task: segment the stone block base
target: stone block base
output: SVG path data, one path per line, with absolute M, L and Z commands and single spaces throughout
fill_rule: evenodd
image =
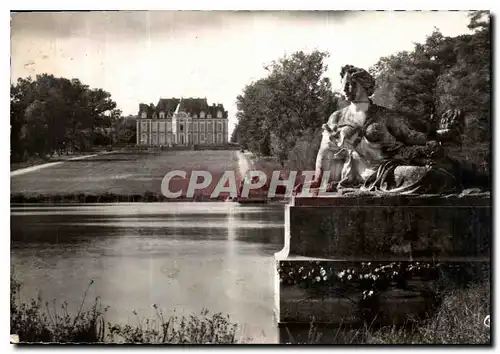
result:
M 311 323 L 331 329 L 337 329 L 341 326 L 365 326 L 408 325 L 433 314 L 446 288 L 454 288 L 489 278 L 491 247 L 491 202 L 488 195 L 452 196 L 367 196 L 294 199 L 285 209 L 285 239 L 283 251 L 275 254 L 275 314 L 280 333 L 290 340 L 290 330 L 300 328 L 307 333 Z
M 440 302 L 442 293 L 449 289 L 489 279 L 490 263 L 486 260 L 435 262 L 404 261 L 382 262 L 362 262 L 292 258 L 284 260 L 276 260 L 275 279 L 275 312 L 277 323 L 280 328 L 280 342 L 297 341 L 296 336 L 309 335 L 309 326 L 314 324 L 330 331 L 344 327 L 403 325 L 409 325 L 432 315 Z

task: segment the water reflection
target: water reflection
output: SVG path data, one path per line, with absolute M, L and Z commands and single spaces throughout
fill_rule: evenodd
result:
M 24 297 L 34 296 L 39 288 L 47 299 L 55 298 L 66 300 L 76 307 L 84 293 L 88 281 L 95 279 L 89 298 L 99 295 L 105 304 L 112 305 L 106 317 L 112 321 L 126 323 L 133 320 L 132 311 L 136 310 L 145 316 L 153 314 L 151 305 L 155 303 L 166 309 L 176 308 L 180 312 L 191 313 L 206 308 L 213 312 L 229 313 L 243 328 L 242 336 L 249 336 L 259 341 L 273 342 L 276 338 L 273 317 L 272 254 L 282 248 L 283 236 L 283 206 L 242 206 L 231 203 L 174 203 L 168 204 L 131 204 L 62 206 L 17 206 L 12 208 L 11 217 L 12 262 L 25 285 Z

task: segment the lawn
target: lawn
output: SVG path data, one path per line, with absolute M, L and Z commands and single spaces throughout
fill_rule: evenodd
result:
M 212 184 L 206 190 L 212 190 L 215 186 L 223 172 L 227 170 L 235 171 L 237 181 L 239 181 L 237 158 L 234 151 L 214 150 L 194 151 L 133 152 L 119 152 L 90 158 L 82 160 L 68 161 L 62 164 L 22 175 L 11 177 L 11 195 L 35 196 L 40 195 L 46 196 L 55 195 L 83 194 L 92 195 L 108 194 L 125 195 L 142 195 L 146 193 L 161 194 L 161 182 L 167 172 L 174 170 L 181 170 L 186 171 L 188 175 L 193 170 L 210 171 L 213 177 Z M 187 182 L 179 181 L 173 181 L 176 185 L 171 188 L 174 192 L 181 185 L 187 185 Z

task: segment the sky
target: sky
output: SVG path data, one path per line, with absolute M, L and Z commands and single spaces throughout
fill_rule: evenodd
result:
M 370 11 L 278 11 L 274 12 L 252 11 L 134 11 L 102 12 L 96 12 L 11 13 L 11 83 L 20 78 L 48 72 L 58 77 L 77 78 L 91 87 L 107 89 L 125 115 L 138 113 L 139 103 L 157 103 L 160 97 L 206 97 L 209 104 L 221 102 L 229 113 L 230 131 L 236 122 L 236 98 L 247 84 L 266 75 L 265 64 L 299 50 L 311 51 L 317 49 L 329 52 L 327 75 L 331 78 L 334 89 L 339 89 L 339 68 L 347 63 L 368 69 L 382 57 L 404 50 L 411 50 L 416 42 L 423 42 L 436 26 L 446 37 L 469 33 L 467 11 L 374 12 Z

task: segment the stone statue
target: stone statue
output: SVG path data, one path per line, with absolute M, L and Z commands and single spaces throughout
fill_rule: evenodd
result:
M 370 98 L 374 94 L 375 80 L 366 70 L 348 64 L 341 69 L 342 93 L 350 105 L 333 113 L 327 123 L 323 125 L 323 133 L 321 145 L 317 155 L 315 176 L 309 187 L 314 188 L 319 187 L 325 173 L 330 173 L 329 191 L 346 188 L 355 188 L 362 191 L 405 194 L 420 193 L 438 193 L 457 192 L 461 187 L 464 179 L 475 179 L 473 168 L 464 168 L 464 165 L 448 157 L 446 153 L 446 146 L 460 143 L 460 137 L 463 131 L 463 114 L 459 111 L 447 111 L 438 122 L 431 116 L 428 131 L 424 133 L 413 129 L 407 124 L 406 118 L 399 113 L 374 104 Z

